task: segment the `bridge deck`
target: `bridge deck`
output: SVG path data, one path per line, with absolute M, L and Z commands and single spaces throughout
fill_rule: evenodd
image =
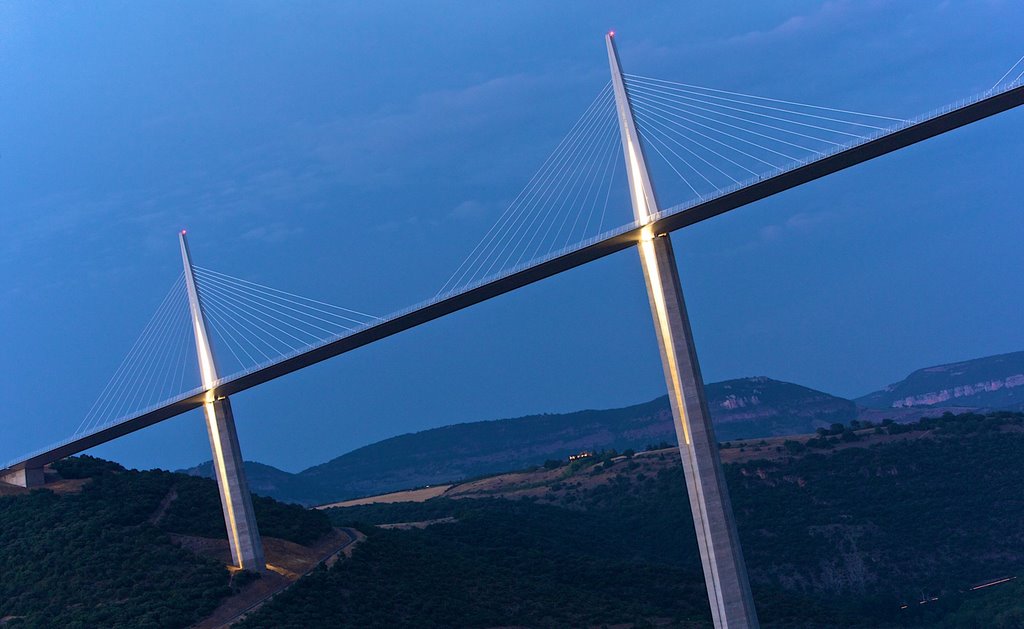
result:
M 632 224 L 606 233 L 599 237 L 452 293 L 438 297 L 297 353 L 220 380 L 214 388 L 219 395 L 231 395 L 487 300 L 633 246 L 639 241 L 643 226 Z M 1024 86 L 1018 85 L 983 94 L 898 126 L 877 136 L 722 192 L 711 198 L 663 211 L 653 221 L 654 233 L 665 233 L 689 226 L 828 175 L 1024 104 Z M 8 463 L 0 471 L 0 475 L 25 468 L 34 468 L 86 450 L 201 406 L 205 397 L 205 390 L 196 389 L 132 416 L 119 419 L 88 434 L 77 436 Z

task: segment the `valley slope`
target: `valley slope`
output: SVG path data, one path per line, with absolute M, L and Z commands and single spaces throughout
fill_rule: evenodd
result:
M 295 474 L 250 461 L 245 464 L 251 487 L 256 493 L 308 505 L 320 504 L 411 487 L 439 484 L 534 465 L 587 450 L 639 450 L 651 445 L 676 442 L 666 395 L 649 402 L 616 409 L 594 410 L 465 423 L 396 436 L 355 450 Z M 1024 405 L 1024 351 L 925 368 L 911 373 L 905 380 L 852 401 L 799 385 L 763 377 L 742 378 L 705 385 L 718 441 L 812 433 L 817 429 L 856 419 L 880 422 L 888 417 L 902 423 L 928 416 L 986 410 L 1020 410 Z M 208 462 L 185 472 L 212 478 L 212 465 Z
M 659 443 L 675 443 L 676 438 L 666 395 L 649 402 L 618 409 L 581 411 L 564 414 L 542 414 L 516 418 L 458 424 L 395 437 L 361 448 L 293 475 L 264 464 L 245 463 L 251 488 L 254 492 L 304 504 L 319 504 L 362 495 L 468 478 L 539 464 L 548 459 L 561 459 L 582 451 L 640 449 Z M 802 386 L 759 376 L 709 384 L 706 389 L 719 440 L 813 432 L 817 428 L 855 419 L 858 409 L 853 402 Z M 185 472 L 212 478 L 212 467 L 209 462 Z

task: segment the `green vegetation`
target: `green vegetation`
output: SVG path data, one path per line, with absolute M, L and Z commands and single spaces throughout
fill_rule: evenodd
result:
M 532 499 L 435 499 L 420 503 L 376 504 L 320 512 L 258 498 L 257 513 L 263 534 L 309 544 L 335 525 L 357 525 L 369 535 L 348 560 L 317 570 L 246 619 L 242 627 L 546 627 L 615 625 L 709 627 L 706 598 L 681 470 L 674 452 L 622 458 L 609 451 L 558 468 L 557 505 Z M 974 585 L 1024 574 L 1024 501 L 1013 489 L 1024 472 L 1024 414 L 942 416 L 913 424 L 833 426 L 814 438 L 834 446 L 823 452 L 790 439 L 774 452 L 783 458 L 731 464 L 725 467 L 763 626 L 792 628 L 1019 627 L 1024 623 L 1024 581 L 1012 580 L 975 591 Z M 224 532 L 216 486 L 212 481 L 159 471 L 132 472 L 98 459 L 79 457 L 56 465 L 63 477 L 89 479 L 80 493 L 57 495 L 45 489 L 0 500 L 0 615 L 10 627 L 177 627 L 189 625 L 209 612 L 246 577 L 231 582 L 223 566 L 175 546 L 168 533 L 222 537 Z M 454 517 L 456 522 L 409 530 L 378 529 L 372 524 L 431 520 Z M 862 442 L 867 434 L 882 433 L 883 443 Z
M 580 443 L 593 450 L 638 449 L 661 440 L 666 446 L 676 438 L 672 422 L 666 417 L 669 410 L 667 395 L 649 402 L 617 409 L 583 411 L 458 424 L 393 437 L 349 452 L 332 460 L 293 474 L 259 463 L 245 463 L 251 487 L 257 492 L 283 500 L 314 505 L 405 489 L 467 480 L 537 465 L 560 463 L 581 449 Z M 853 402 L 794 384 L 758 377 L 706 384 L 706 391 L 721 440 L 808 433 L 819 425 L 851 420 L 857 412 Z M 213 478 L 212 464 L 207 462 L 190 471 Z
M 227 537 L 218 491 L 212 480 L 178 474 L 174 476 L 176 480 L 174 487 L 178 497 L 171 503 L 162 520 L 162 526 L 167 530 L 189 535 L 222 539 Z M 322 511 L 306 509 L 298 505 L 278 502 L 270 498 L 254 495 L 253 500 L 255 513 L 262 536 L 284 539 L 305 545 L 314 543 L 331 530 L 331 523 Z
M 971 585 L 1024 572 L 1024 502 L 1013 489 L 1024 472 L 1024 415 L 1004 413 L 930 419 L 910 427 L 889 423 L 881 430 L 896 435 L 915 430 L 930 429 L 930 439 L 917 437 L 864 447 L 796 453 L 782 461 L 755 461 L 727 466 L 727 473 L 760 616 L 765 627 L 1021 627 L 1020 585 L 1015 582 L 971 592 Z M 708 626 L 706 603 L 681 468 L 666 461 L 656 473 L 640 475 L 626 461 L 609 482 L 589 488 L 568 477 L 558 481 L 571 490 L 561 507 L 511 500 L 436 499 L 421 503 L 363 505 L 329 512 L 337 524 L 362 522 L 370 537 L 356 549 L 352 560 L 312 574 L 245 622 L 243 627 L 417 627 L 518 625 L 545 627 L 627 623 Z M 372 529 L 368 524 L 428 520 L 449 516 L 459 521 L 410 531 Z M 848 430 L 834 426 L 822 437 L 839 441 Z
M 86 456 L 61 461 L 54 466 L 64 478 L 91 479 L 79 493 L 57 495 L 43 488 L 23 496 L 0 497 L 0 618 L 7 618 L 5 627 L 64 627 L 69 629 L 103 627 L 159 628 L 188 626 L 208 614 L 246 578 L 231 580 L 224 565 L 175 546 L 168 533 L 226 538 L 216 485 L 213 481 L 160 471 L 126 471 L 117 464 Z M 314 541 L 331 529 L 325 514 L 258 498 L 256 508 L 262 534 L 302 543 Z
M 397 531 L 365 528 L 370 538 L 355 549 L 355 560 L 337 563 L 334 569 L 317 571 L 267 605 L 241 627 L 481 627 L 514 625 L 559 627 L 597 625 L 653 615 L 670 608 L 676 618 L 701 620 L 703 585 L 692 567 L 665 566 L 632 560 L 627 541 L 588 522 L 588 515 L 555 507 L 499 500 L 441 501 L 450 516 L 454 509 L 462 520 L 454 525 L 438 525 L 422 530 Z M 416 517 L 436 514 L 430 500 Z M 412 512 L 405 504 L 396 514 L 399 518 Z M 602 553 L 591 552 L 595 543 L 606 550 Z
M 948 607 L 953 611 L 937 622 L 936 626 L 942 629 L 950 629 L 968 627 L 984 627 L 990 629 L 1018 629 L 1024 626 L 1024 583 L 1017 582 L 997 589 L 966 593 L 966 595 L 954 598 L 956 604 Z
M 169 474 L 155 472 L 101 473 L 79 494 L 59 496 L 41 489 L 26 496 L 0 498 L 0 617 L 12 617 L 7 626 L 87 628 L 96 627 L 165 627 L 186 626 L 207 614 L 230 592 L 228 574 L 224 566 L 174 546 L 164 532 L 146 521 L 157 509 L 173 482 Z
M 81 455 L 64 459 L 53 464 L 54 470 L 55 468 L 63 479 L 79 479 L 92 478 L 108 472 L 121 472 L 126 470 L 118 463 L 86 455 Z

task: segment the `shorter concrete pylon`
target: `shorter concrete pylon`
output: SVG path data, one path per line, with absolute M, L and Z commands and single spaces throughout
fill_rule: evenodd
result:
M 204 410 L 213 459 L 213 469 L 218 485 L 233 563 L 240 568 L 257 572 L 266 572 L 264 551 L 248 486 L 231 406 L 228 397 L 217 395 L 215 388 L 218 378 L 216 364 L 199 293 L 196 286 L 186 232 L 182 231 L 179 236 L 191 316 L 202 382 L 207 391 Z

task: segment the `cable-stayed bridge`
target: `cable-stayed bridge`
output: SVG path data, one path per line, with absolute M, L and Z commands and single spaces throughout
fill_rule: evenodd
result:
M 398 312 L 380 317 L 239 278 L 193 264 L 184 231 L 180 236 L 184 269 L 125 358 L 70 438 L 3 464 L 0 477 L 27 485 L 42 483 L 44 465 L 197 408 L 204 407 L 234 560 L 241 567 L 262 569 L 262 548 L 252 511 L 229 401 L 231 395 L 627 248 L 639 249 L 679 438 L 715 626 L 746 627 L 758 625 L 703 392 L 697 359 L 668 233 L 1016 107 L 1024 102 L 1024 57 L 988 91 L 911 119 L 796 102 L 622 73 L 612 35 L 606 38 L 612 77 L 535 174 L 434 297 Z M 617 208 L 632 207 L 634 220 L 610 229 Z M 667 208 L 659 203 L 668 197 L 683 201 Z

